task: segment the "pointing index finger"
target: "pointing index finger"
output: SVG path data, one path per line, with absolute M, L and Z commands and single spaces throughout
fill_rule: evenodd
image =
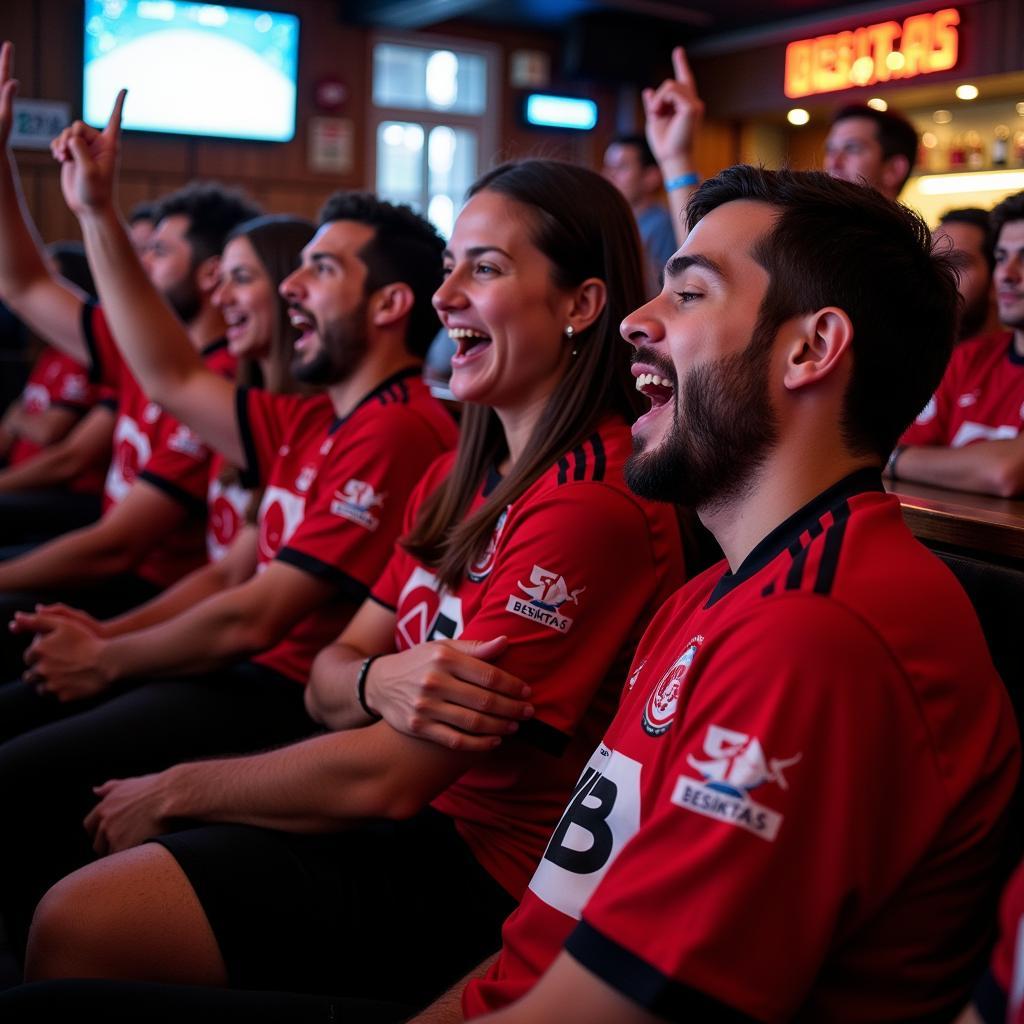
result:
M 7 82 L 11 74 L 13 59 L 13 44 L 9 41 L 5 41 L 0 48 L 0 84 Z
M 121 89 L 118 93 L 109 119 L 103 133 L 117 137 L 120 133 L 123 107 L 128 89 Z
M 684 48 L 681 46 L 676 46 L 672 51 L 672 59 L 675 81 L 689 86 L 693 86 L 693 76 L 686 57 Z

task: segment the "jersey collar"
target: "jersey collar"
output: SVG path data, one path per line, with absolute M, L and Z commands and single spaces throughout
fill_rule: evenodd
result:
M 827 512 L 832 511 L 853 495 L 870 491 L 884 492 L 879 467 L 866 467 L 854 471 L 819 494 L 776 527 L 757 544 L 735 572 L 726 571 L 716 584 L 704 608 L 709 608 L 728 593 L 755 575 L 784 551 L 796 543 L 798 539 L 813 523 L 817 523 Z
M 393 386 L 401 381 L 420 375 L 422 368 L 418 364 L 398 371 L 381 382 L 372 389 L 343 417 L 335 417 L 327 433 L 333 434 L 361 408 L 373 399 L 381 396 Z

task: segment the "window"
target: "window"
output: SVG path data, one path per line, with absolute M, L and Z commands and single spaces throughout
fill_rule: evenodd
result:
M 494 49 L 483 45 L 450 47 L 439 41 L 425 45 L 419 36 L 415 44 L 393 40 L 377 40 L 373 50 L 374 158 L 373 177 L 377 194 L 392 201 L 407 203 L 426 214 L 447 239 L 467 189 L 480 172 L 482 158 L 496 149 L 493 122 L 485 116 L 489 100 L 496 92 L 492 78 L 497 62 Z

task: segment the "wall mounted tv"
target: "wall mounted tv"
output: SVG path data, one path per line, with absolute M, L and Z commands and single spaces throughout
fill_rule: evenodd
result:
M 105 124 L 119 88 L 128 88 L 122 126 L 134 130 L 269 141 L 287 141 L 294 137 L 299 21 L 295 15 L 237 7 L 170 0 L 84 0 L 83 120 L 97 127 Z

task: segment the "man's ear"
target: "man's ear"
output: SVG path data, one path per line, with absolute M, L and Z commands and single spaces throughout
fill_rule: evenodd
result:
M 897 154 L 884 160 L 881 172 L 881 178 L 887 189 L 895 193 L 899 191 L 902 184 L 908 176 L 910 168 L 910 162 L 906 156 Z
M 792 331 L 792 339 L 787 342 L 783 384 L 786 389 L 795 390 L 825 380 L 844 363 L 844 357 L 851 348 L 854 333 L 851 321 L 845 311 L 836 307 L 825 307 L 813 313 L 795 318 L 785 330 Z
M 210 295 L 218 285 L 220 278 L 220 264 L 221 260 L 219 254 L 207 258 L 200 262 L 194 271 L 196 284 L 201 294 Z
M 369 322 L 378 327 L 392 326 L 410 314 L 415 304 L 415 298 L 411 287 L 403 282 L 395 282 L 381 287 L 374 292 L 369 301 Z
M 589 278 L 576 287 L 572 294 L 572 301 L 567 316 L 565 326 L 572 326 L 574 335 L 578 335 L 594 323 L 604 309 L 607 299 L 607 291 L 605 282 L 598 278 Z

